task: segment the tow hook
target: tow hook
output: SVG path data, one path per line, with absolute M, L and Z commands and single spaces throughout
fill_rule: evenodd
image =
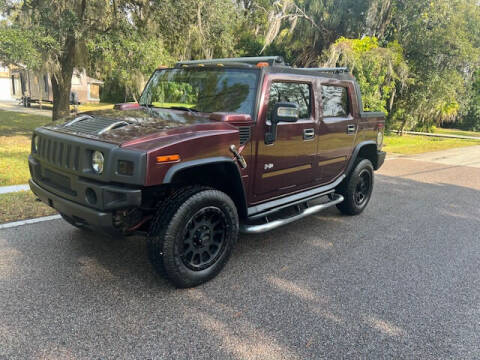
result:
M 233 153 L 241 168 L 243 169 L 247 168 L 247 164 L 245 160 L 241 154 L 238 151 L 235 145 L 232 144 L 230 147 L 230 151 Z

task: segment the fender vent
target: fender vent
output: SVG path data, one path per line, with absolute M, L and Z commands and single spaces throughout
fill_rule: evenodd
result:
M 251 127 L 239 127 L 239 131 L 240 145 L 243 145 L 249 141 L 251 136 Z

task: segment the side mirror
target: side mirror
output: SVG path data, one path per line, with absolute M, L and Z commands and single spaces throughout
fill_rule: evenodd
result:
M 265 133 L 265 144 L 271 144 L 275 142 L 276 136 L 277 124 L 280 122 L 287 122 L 292 123 L 297 121 L 299 117 L 298 105 L 294 103 L 286 102 L 280 102 L 275 104 L 272 115 L 271 124 L 269 131 Z
M 275 104 L 273 113 L 273 117 L 272 122 L 278 123 L 281 122 L 296 122 L 299 117 L 299 111 L 297 103 L 284 102 L 280 102 Z

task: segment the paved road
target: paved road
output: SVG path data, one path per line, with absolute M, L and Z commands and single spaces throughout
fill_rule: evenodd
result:
M 52 116 L 52 111 L 47 109 L 43 109 L 41 111 L 38 104 L 32 104 L 31 108 L 26 108 L 21 105 L 17 104 L 19 103 L 15 101 L 0 101 L 0 110 L 19 112 L 36 115 L 40 115 L 50 117 Z
M 59 220 L 0 231 L 0 359 L 44 358 L 49 359 L 147 359 L 301 359 L 338 358 L 479 359 L 480 352 L 480 169 L 476 168 L 400 158 L 388 161 L 377 178 L 375 195 L 367 211 L 360 216 L 352 218 L 340 216 L 335 208 L 262 236 L 242 236 L 232 259 L 218 278 L 196 289 L 176 290 L 154 275 L 146 259 L 144 241 L 138 238 L 116 241 L 93 234 L 84 234 Z

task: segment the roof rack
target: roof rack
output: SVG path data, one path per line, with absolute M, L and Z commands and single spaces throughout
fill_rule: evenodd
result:
M 328 73 L 340 74 L 341 73 L 348 73 L 349 71 L 350 70 L 346 67 L 338 67 L 336 68 L 303 68 L 303 70 L 314 71 Z
M 206 65 L 229 64 L 243 64 L 256 65 L 262 62 L 267 63 L 271 66 L 276 65 L 285 65 L 284 59 L 280 56 L 264 56 L 262 57 L 250 57 L 230 58 L 226 58 L 203 60 L 182 61 L 176 63 L 175 67 L 180 67 L 192 65 Z

